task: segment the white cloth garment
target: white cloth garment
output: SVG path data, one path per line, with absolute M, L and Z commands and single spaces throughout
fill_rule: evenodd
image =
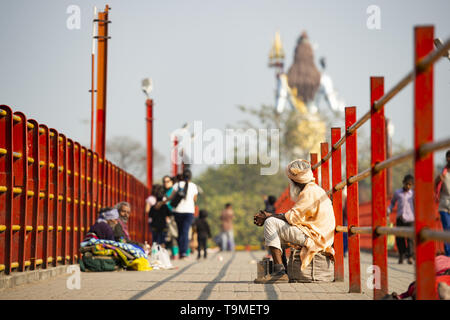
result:
M 182 199 L 176 208 L 174 208 L 173 212 L 184 213 L 195 213 L 195 206 L 194 197 L 198 194 L 198 190 L 196 184 L 192 182 L 188 182 L 188 190 L 185 199 Z M 178 188 L 184 188 L 185 184 L 185 181 L 181 181 L 174 184 L 173 188 L 173 192 L 177 192 Z
M 272 217 L 266 219 L 264 223 L 264 234 L 265 242 L 266 246 L 270 247 L 274 247 L 282 250 L 282 244 L 287 242 L 293 244 L 302 246 L 305 242 L 307 237 L 297 226 L 290 225 L 290 224 L 282 220 L 277 218 Z

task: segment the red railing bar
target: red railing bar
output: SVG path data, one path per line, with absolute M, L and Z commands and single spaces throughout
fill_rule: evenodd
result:
M 433 153 L 421 157 L 416 151 L 415 153 L 414 166 L 415 188 L 415 235 L 416 271 L 416 300 L 429 300 L 436 299 L 435 270 L 435 241 L 423 241 L 420 237 L 422 229 L 426 228 L 433 229 L 435 224 L 434 215 L 430 215 L 430 205 L 432 208 L 434 201 L 434 172 Z M 414 83 L 414 147 L 417 152 L 424 143 L 431 143 L 433 140 L 433 67 L 425 69 L 417 70 Z M 434 26 L 414 27 L 414 60 L 416 63 L 425 59 L 433 51 L 434 41 Z
M 334 239 L 335 261 L 335 281 L 344 281 L 344 262 L 343 235 L 339 233 L 335 235 Z M 336 149 L 329 153 L 332 154 L 332 185 L 336 185 L 342 178 L 341 165 L 341 149 Z M 335 224 L 343 224 L 343 218 L 342 191 L 336 191 L 332 197 L 333 210 L 335 215 Z M 331 142 L 332 144 L 340 139 L 341 132 L 341 128 L 331 128 Z
M 360 239 L 358 234 L 352 233 L 348 233 L 348 259 L 349 281 L 349 293 L 361 293 L 360 248 Z M 359 225 L 359 206 L 358 183 L 354 183 L 349 185 L 347 189 L 347 209 L 348 225 L 358 227 Z M 347 179 L 358 172 L 357 146 L 357 133 L 351 133 L 347 135 L 346 149 L 346 177 Z M 356 120 L 356 107 L 345 107 L 345 125 L 346 131 Z
M 387 237 L 383 235 L 379 235 L 375 233 L 375 229 L 379 226 L 386 226 L 387 221 L 386 214 L 386 198 L 387 194 L 386 183 L 386 171 L 372 172 L 371 180 L 372 190 L 372 245 L 373 265 L 379 267 L 380 287 L 374 286 L 374 300 L 378 300 L 385 296 L 388 292 L 387 248 Z M 370 85 L 371 125 L 371 169 L 378 163 L 386 160 L 386 145 L 385 122 L 384 109 L 382 105 L 377 111 L 374 105 L 377 100 L 384 95 L 384 77 L 370 77 Z

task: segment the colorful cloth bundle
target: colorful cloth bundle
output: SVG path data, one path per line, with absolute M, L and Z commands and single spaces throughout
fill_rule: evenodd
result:
M 94 256 L 87 257 L 87 259 L 91 259 L 102 256 L 105 257 L 109 256 L 114 257 L 118 264 L 120 260 L 120 265 L 129 269 L 140 271 L 147 271 L 152 270 L 147 258 L 148 258 L 143 249 L 138 246 L 130 244 L 117 242 L 109 240 L 104 240 L 91 238 L 90 240 L 82 242 L 80 250 L 83 254 L 87 252 Z M 103 271 L 101 270 L 94 270 L 97 271 Z M 105 271 L 111 271 L 109 270 L 102 270 Z
M 132 255 L 136 258 L 142 258 L 140 257 L 148 258 L 148 257 L 144 250 L 138 246 L 132 244 L 126 243 L 122 243 L 110 240 L 96 239 L 92 238 L 87 241 L 82 242 L 80 245 L 82 247 L 95 245 L 100 244 L 106 244 L 114 246 L 126 251 Z

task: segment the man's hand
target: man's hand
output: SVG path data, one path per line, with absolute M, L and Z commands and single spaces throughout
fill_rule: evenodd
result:
M 261 210 L 260 212 L 254 215 L 254 224 L 258 226 L 262 226 L 267 218 L 271 216 L 272 216 L 272 214 Z

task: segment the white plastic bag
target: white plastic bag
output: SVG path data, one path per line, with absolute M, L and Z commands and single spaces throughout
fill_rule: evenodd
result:
M 170 256 L 167 250 L 156 243 L 153 243 L 151 253 L 150 259 L 150 264 L 156 269 L 169 269 L 173 268 L 173 266 L 170 261 Z

